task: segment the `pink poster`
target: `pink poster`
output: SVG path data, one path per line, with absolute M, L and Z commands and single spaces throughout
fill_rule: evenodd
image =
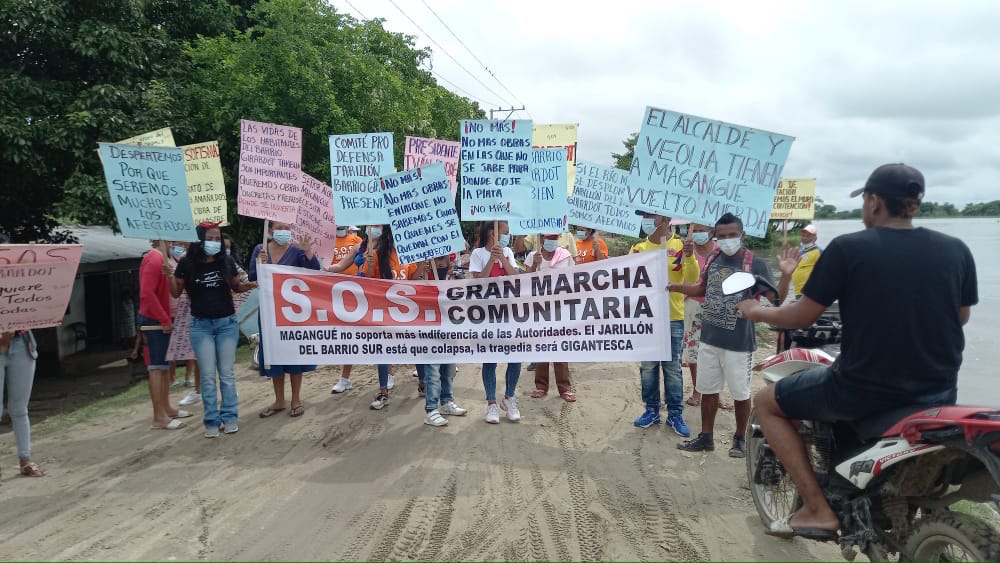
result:
M 183 293 L 177 300 L 177 307 L 167 351 L 165 357 L 167 361 L 184 361 L 196 358 L 190 343 L 190 323 L 191 319 L 190 300 L 187 293 Z
M 457 175 L 461 142 L 407 136 L 405 139 L 404 170 L 411 170 L 431 163 L 440 162 L 444 164 L 446 174 L 448 178 L 453 200 L 456 194 L 457 186 Z
M 318 256 L 333 256 L 336 249 L 336 227 L 333 208 L 331 187 L 303 172 L 303 179 L 297 218 L 294 225 L 294 233 L 296 240 L 304 230 L 313 240 L 313 251 Z
M 238 188 L 238 213 L 245 216 L 289 223 L 295 222 L 298 209 L 301 175 L 302 129 L 298 128 L 246 120 L 241 120 L 241 143 Z
M 35 244 L 31 245 L 0 245 L 0 332 L 50 327 L 60 325 L 66 313 L 82 252 L 82 245 L 57 245 Z

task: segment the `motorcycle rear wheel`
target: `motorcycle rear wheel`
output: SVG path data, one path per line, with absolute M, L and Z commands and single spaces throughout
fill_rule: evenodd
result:
M 965 514 L 939 511 L 917 520 L 916 528 L 907 540 L 902 561 L 1000 561 L 1000 537 L 994 527 L 979 519 Z
M 746 464 L 748 482 L 754 504 L 764 526 L 769 527 L 772 522 L 790 515 L 801 506 L 801 500 L 798 495 L 795 487 L 787 473 L 782 472 L 780 480 L 775 484 L 754 483 L 754 476 L 760 461 L 760 446 L 766 442 L 759 428 L 757 417 L 756 408 L 752 408 L 750 415 L 746 438 L 747 451 Z

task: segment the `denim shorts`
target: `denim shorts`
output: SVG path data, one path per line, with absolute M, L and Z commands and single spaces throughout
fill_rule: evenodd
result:
M 170 333 L 165 333 L 160 330 L 148 330 L 141 333 L 145 336 L 147 351 L 146 357 L 148 370 L 169 370 L 169 365 L 165 358 L 169 343 L 170 337 Z M 142 315 L 138 315 L 139 327 L 150 326 L 160 326 L 160 322 Z

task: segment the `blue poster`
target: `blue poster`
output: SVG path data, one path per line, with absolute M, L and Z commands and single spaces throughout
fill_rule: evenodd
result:
M 197 241 L 197 238 L 188 189 L 182 148 L 127 145 L 100 143 L 100 153 L 106 180 L 120 229 L 124 237 L 157 240 Z
M 381 178 L 382 192 L 399 262 L 403 264 L 410 264 L 464 251 L 466 242 L 462 233 L 444 164 L 439 162 Z
M 564 146 L 557 148 L 532 148 L 532 155 L 530 205 L 527 217 L 509 220 L 510 233 L 515 235 L 528 234 L 560 234 L 568 231 L 569 206 L 567 192 L 567 150 Z
M 460 154 L 462 221 L 505 220 L 528 216 L 530 209 L 532 130 L 532 120 L 495 121 L 491 120 L 462 120 L 461 147 Z
M 646 107 L 628 180 L 628 197 L 631 205 L 644 211 L 712 226 L 720 216 L 728 212 L 741 217 L 746 234 L 761 237 L 765 236 L 775 192 L 794 137 L 652 107 Z
M 571 225 L 634 237 L 639 236 L 642 217 L 636 214 L 636 210 L 629 202 L 627 186 L 628 172 L 620 169 L 581 161 L 577 164 L 573 195 L 569 198 L 570 216 L 569 221 Z
M 379 225 L 388 223 L 378 178 L 395 173 L 393 141 L 393 132 L 337 135 L 330 135 L 329 139 L 334 216 L 344 224 L 367 225 Z

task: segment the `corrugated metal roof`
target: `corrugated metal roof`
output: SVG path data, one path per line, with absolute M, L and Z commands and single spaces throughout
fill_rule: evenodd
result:
M 126 238 L 119 234 L 114 233 L 110 227 L 104 226 L 76 226 L 67 228 L 78 240 L 83 246 L 81 264 L 96 263 L 114 260 L 141 258 L 145 252 L 151 249 L 150 241 L 140 239 Z

